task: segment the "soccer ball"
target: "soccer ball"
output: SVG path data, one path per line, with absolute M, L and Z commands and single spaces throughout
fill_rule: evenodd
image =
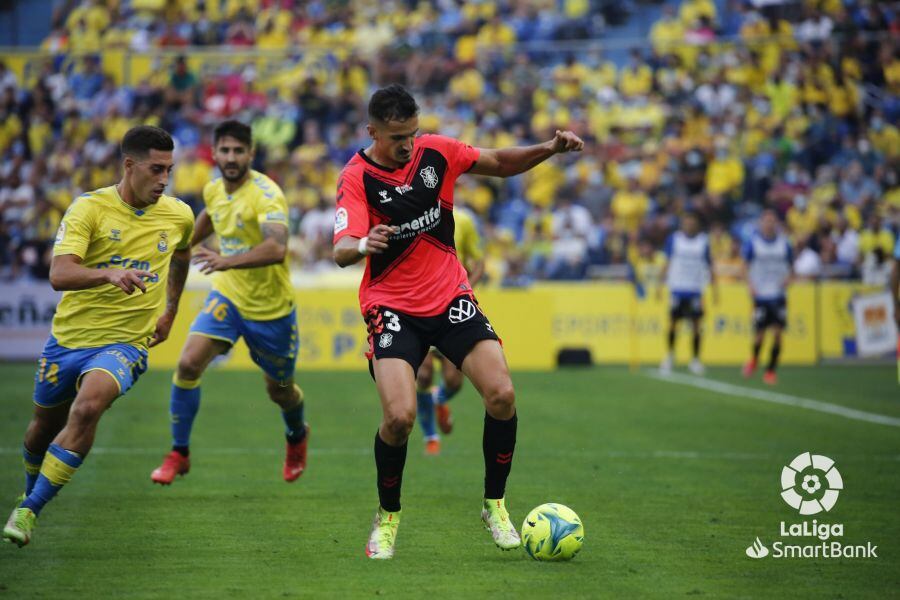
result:
M 573 510 L 561 504 L 547 503 L 534 508 L 526 517 L 521 529 L 522 538 L 525 550 L 534 559 L 540 561 L 562 561 L 572 559 L 582 548 L 584 532 L 581 520 Z

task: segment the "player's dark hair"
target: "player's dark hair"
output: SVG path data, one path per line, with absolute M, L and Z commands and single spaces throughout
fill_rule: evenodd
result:
M 134 158 L 144 158 L 149 154 L 150 150 L 167 151 L 174 151 L 174 142 L 169 133 L 159 127 L 142 125 L 134 127 L 127 131 L 121 143 L 121 151 L 123 155 L 130 156 Z
M 252 132 L 251 127 L 237 120 L 226 120 L 218 125 L 214 131 L 214 145 L 218 143 L 223 137 L 232 137 L 248 147 L 252 147 Z
M 402 86 L 398 84 L 393 84 L 375 91 L 370 100 L 368 106 L 368 115 L 370 119 L 381 122 L 398 121 L 404 122 L 418 113 L 419 107 L 410 93 Z

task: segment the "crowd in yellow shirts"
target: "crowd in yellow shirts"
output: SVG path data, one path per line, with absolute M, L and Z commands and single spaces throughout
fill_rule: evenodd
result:
M 501 182 L 465 177 L 458 186 L 457 198 L 477 215 L 486 243 L 487 277 L 492 284 L 522 285 L 539 278 L 577 279 L 610 273 L 608 266 L 629 263 L 651 272 L 662 243 L 686 208 L 700 212 L 714 237 L 714 260 L 724 279 L 739 271 L 739 243 L 764 205 L 776 208 L 797 249 L 798 273 L 805 277 L 878 277 L 892 254 L 900 213 L 900 130 L 900 45 L 895 41 L 900 19 L 885 5 L 818 0 L 757 10 L 744 3 L 721 14 L 712 0 L 686 0 L 667 7 L 623 60 L 578 39 L 596 37 L 603 29 L 603 15 L 587 0 L 334 3 L 252 0 L 190 2 L 94 0 L 60 14 L 43 47 L 55 55 L 25 77 L 0 66 L 0 275 L 41 274 L 57 222 L 73 196 L 116 180 L 117 142 L 131 124 L 146 123 L 167 127 L 180 143 L 171 191 L 196 205 L 202 185 L 214 175 L 208 148 L 211 128 L 222 118 L 235 117 L 252 123 L 258 147 L 256 167 L 280 183 L 290 204 L 298 269 L 329 269 L 331 217 L 337 171 L 364 144 L 365 103 L 374 86 L 397 81 L 411 87 L 420 103 L 422 131 L 439 131 L 485 148 L 548 140 L 556 128 L 570 128 L 589 142 L 583 154 L 556 158 L 519 177 Z M 136 53 L 168 49 L 149 74 L 133 82 L 103 71 L 103 61 L 80 53 L 126 48 Z M 228 45 L 229 62 L 200 58 L 191 46 Z

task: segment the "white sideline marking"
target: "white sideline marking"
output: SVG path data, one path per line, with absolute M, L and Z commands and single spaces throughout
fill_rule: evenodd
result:
M 630 451 L 612 450 L 598 451 L 554 452 L 545 449 L 542 454 L 546 456 L 556 456 L 619 459 L 643 459 L 759 461 L 781 460 L 780 456 L 763 453 L 721 452 L 712 452 L 688 450 L 664 450 Z M 246 455 L 259 456 L 276 456 L 284 453 L 281 449 L 218 447 L 204 447 L 197 453 L 212 456 Z M 165 454 L 165 449 L 132 447 L 109 447 L 102 446 L 92 448 L 91 455 L 150 456 L 159 457 Z M 313 455 L 356 456 L 369 456 L 372 452 L 371 448 L 312 448 L 308 451 Z M 868 461 L 875 460 L 894 462 L 900 462 L 900 454 L 888 455 L 862 455 L 857 458 L 848 456 L 843 458 L 843 462 L 850 460 Z M 476 449 L 454 448 L 447 453 L 457 456 L 481 456 L 481 451 Z M 0 455 L 21 455 L 22 447 L 0 447 Z
M 802 408 L 819 412 L 837 415 L 854 420 L 891 426 L 900 427 L 900 418 L 857 410 L 839 405 L 782 393 L 745 387 L 685 374 L 675 373 L 664 375 L 654 370 L 646 373 L 648 377 L 662 381 L 677 383 L 736 397 L 753 399 L 778 404 Z

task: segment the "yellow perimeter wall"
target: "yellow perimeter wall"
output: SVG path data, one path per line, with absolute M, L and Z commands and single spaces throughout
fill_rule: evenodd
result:
M 504 343 L 510 366 L 515 369 L 550 369 L 555 367 L 557 353 L 564 348 L 589 348 L 595 363 L 657 363 L 663 355 L 668 317 L 668 296 L 657 297 L 653 291 L 643 300 L 636 300 L 633 287 L 627 284 L 590 284 L 541 285 L 525 290 L 511 289 L 481 290 L 477 296 Z M 298 369 L 365 370 L 364 355 L 366 348 L 365 328 L 359 313 L 356 291 L 350 289 L 298 290 L 297 297 L 301 344 Z M 852 355 L 853 323 L 849 305 L 853 294 L 864 290 L 860 285 L 829 283 L 820 285 L 800 284 L 791 287 L 788 301 L 789 323 L 782 358 L 787 364 L 811 364 L 820 358 L 836 358 Z M 750 345 L 752 303 L 745 286 L 722 285 L 718 304 L 706 297 L 705 333 L 702 354 L 704 362 L 713 365 L 737 365 L 746 360 Z M 174 368 L 191 320 L 202 307 L 206 291 L 194 290 L 186 292 L 170 340 L 151 351 L 151 367 Z M 239 368 L 254 367 L 242 342 L 222 361 L 225 366 Z M 679 331 L 676 360 L 683 362 L 690 357 L 690 332 L 686 322 Z

